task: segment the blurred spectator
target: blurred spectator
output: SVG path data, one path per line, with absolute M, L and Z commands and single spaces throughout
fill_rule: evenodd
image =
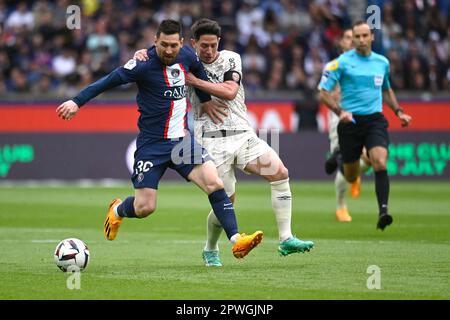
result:
M 245 53 L 241 56 L 243 68 L 245 72 L 249 70 L 256 71 L 260 73 L 264 73 L 266 68 L 266 60 L 264 55 L 258 45 L 255 37 L 252 37 L 245 49 Z
M 52 64 L 52 68 L 56 76 L 63 78 L 75 72 L 76 66 L 76 62 L 72 52 L 67 48 L 63 49 L 62 53 L 53 58 Z
M 238 29 L 240 35 L 238 41 L 244 46 L 246 46 L 248 42 L 251 35 L 257 35 L 257 37 L 263 33 L 263 28 L 264 12 L 261 8 L 257 6 L 258 2 L 257 0 L 244 0 L 241 6 L 237 12 L 236 18 L 236 22 Z
M 23 92 L 28 92 L 30 88 L 25 74 L 23 71 L 18 68 L 13 68 L 10 74 L 9 81 L 6 82 L 6 84 L 8 91 Z
M 74 2 L 82 7 L 81 29 L 68 30 L 66 26 L 67 7 L 73 3 L 69 0 L 0 1 L 0 92 L 58 92 L 64 95 L 77 90 L 111 71 L 131 58 L 135 50 L 153 46 L 157 25 L 164 19 L 178 19 L 182 22 L 185 45 L 189 45 L 191 24 L 198 18 L 206 17 L 218 20 L 223 29 L 219 48 L 238 52 L 242 57 L 244 73 L 243 82 L 249 92 L 257 92 L 261 90 L 313 90 L 320 78 L 324 63 L 336 57 L 339 53 L 337 42 L 343 29 L 352 24 L 348 14 L 353 18 L 364 16 L 368 2 L 356 0 L 173 0 L 168 1 L 152 0 L 85 0 Z M 382 53 L 391 60 L 391 83 L 395 89 L 412 90 L 448 91 L 450 80 L 450 6 L 447 1 L 417 0 L 379 0 L 382 5 L 382 15 L 380 35 Z M 125 86 L 117 90 L 126 90 L 130 87 Z
M 7 19 L 6 22 L 6 28 L 10 29 L 26 27 L 26 28 L 31 30 L 34 26 L 34 17 L 32 13 L 29 9 L 26 2 L 22 1 L 17 4 L 17 8 L 10 15 Z

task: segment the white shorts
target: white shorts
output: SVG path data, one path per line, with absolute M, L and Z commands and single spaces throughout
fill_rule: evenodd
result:
M 237 168 L 248 174 L 244 169 L 251 162 L 255 160 L 264 154 L 273 150 L 267 143 L 267 142 L 257 137 L 256 133 L 253 131 L 247 131 L 247 132 L 234 135 L 228 137 L 212 138 L 202 138 L 202 145 L 214 159 L 220 177 L 223 181 L 227 195 L 230 196 L 235 193 L 235 186 L 236 181 L 234 169 Z
M 330 111 L 329 114 L 329 130 L 330 150 L 331 154 L 335 149 L 339 147 L 339 142 L 338 138 L 337 127 L 339 123 L 339 118 L 334 112 Z

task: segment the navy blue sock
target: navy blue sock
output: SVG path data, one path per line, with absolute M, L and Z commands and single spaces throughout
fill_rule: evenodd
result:
M 133 218 L 137 218 L 134 208 L 134 201 L 135 197 L 127 197 L 117 208 L 118 215 L 121 217 Z
M 383 171 L 376 171 L 375 174 L 375 184 L 376 194 L 378 202 L 379 210 L 380 215 L 388 213 L 388 203 L 389 191 L 390 187 L 389 178 L 386 170 L 381 170 Z
M 234 234 L 238 233 L 237 222 L 233 205 L 226 193 L 224 189 L 219 190 L 215 191 L 208 196 L 210 202 L 214 213 L 220 222 L 227 235 L 229 240 Z

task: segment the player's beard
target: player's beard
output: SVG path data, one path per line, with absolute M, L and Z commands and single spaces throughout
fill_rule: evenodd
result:
M 167 57 L 163 56 L 161 60 L 162 60 L 165 65 L 170 65 L 174 63 L 176 57 Z

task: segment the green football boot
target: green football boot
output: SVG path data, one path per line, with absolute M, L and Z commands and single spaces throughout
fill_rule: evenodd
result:
M 297 237 L 293 236 L 284 241 L 279 244 L 278 251 L 282 256 L 286 256 L 293 253 L 301 253 L 308 252 L 312 249 L 314 248 L 314 243 L 311 241 L 304 241 L 297 238 Z
M 203 250 L 202 255 L 202 257 L 207 267 L 211 266 L 216 267 L 221 267 L 222 265 L 221 260 L 220 262 L 219 252 L 218 250 L 214 250 L 210 251 Z

